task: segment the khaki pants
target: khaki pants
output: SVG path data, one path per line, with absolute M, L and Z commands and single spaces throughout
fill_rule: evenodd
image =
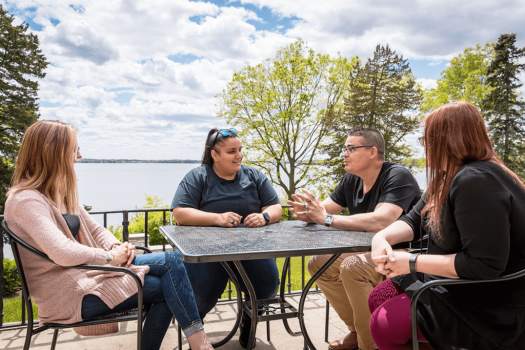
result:
M 365 254 L 343 254 L 320 276 L 316 282 L 334 309 L 350 330 L 357 333 L 358 339 L 358 345 L 361 350 L 373 350 L 377 348 L 372 338 L 369 327 L 371 314 L 368 305 L 368 297 L 373 288 L 383 281 L 382 275 L 375 271 L 375 265 L 372 260 L 370 252 Z M 311 276 L 333 255 L 322 255 L 320 256 L 313 256 L 308 263 L 308 269 Z

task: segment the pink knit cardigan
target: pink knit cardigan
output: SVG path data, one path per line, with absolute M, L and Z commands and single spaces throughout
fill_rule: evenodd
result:
M 36 190 L 23 190 L 9 196 L 5 206 L 5 218 L 11 230 L 21 239 L 30 245 L 48 255 L 58 266 L 44 260 L 20 247 L 20 254 L 31 297 L 39 309 L 40 326 L 46 323 L 60 323 L 67 324 L 81 321 L 81 306 L 83 297 L 89 294 L 98 295 L 111 309 L 137 293 L 136 282 L 126 274 L 110 272 L 70 269 L 62 267 L 83 264 L 106 265 L 106 251 L 121 244 L 109 231 L 94 221 L 83 208 L 79 214 L 80 228 L 76 242 L 69 230 L 66 222 L 60 212 L 46 197 Z M 115 332 L 115 328 L 109 325 L 76 328 L 77 333 L 84 335 L 99 335 Z M 133 266 L 129 267 L 144 281 L 144 275 L 149 272 L 149 266 Z

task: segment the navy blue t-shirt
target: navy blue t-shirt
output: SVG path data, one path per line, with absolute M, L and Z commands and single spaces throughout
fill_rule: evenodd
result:
M 241 164 L 241 170 L 237 172 L 236 177 L 232 180 L 226 180 L 219 177 L 210 166 L 202 166 L 192 169 L 183 179 L 180 183 L 170 206 L 170 210 L 180 207 L 194 208 L 205 212 L 218 213 L 233 212 L 240 215 L 244 218 L 253 213 L 261 213 L 261 208 L 280 203 L 277 193 L 264 174 L 253 168 Z

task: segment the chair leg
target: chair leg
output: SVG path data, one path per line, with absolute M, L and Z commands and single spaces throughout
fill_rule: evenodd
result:
M 328 300 L 326 300 L 326 311 L 325 328 L 325 342 L 329 343 L 328 339 L 329 325 L 329 311 L 330 305 Z
M 32 336 L 32 331 L 31 327 L 28 326 L 26 335 L 24 347 L 23 349 L 25 350 L 29 350 Z
M 177 324 L 178 340 L 178 350 L 182 350 L 182 336 L 181 332 L 182 332 L 180 325 Z
M 54 332 L 51 346 L 51 350 L 55 350 L 57 340 L 59 329 L 55 329 Z

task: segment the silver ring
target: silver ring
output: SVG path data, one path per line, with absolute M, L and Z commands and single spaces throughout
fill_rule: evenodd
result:
M 385 259 L 387 261 L 389 261 L 389 257 L 387 255 Z
M 306 200 L 311 203 L 313 201 L 310 199 Z
M 302 214 L 307 215 L 307 212 L 305 211 L 303 212 L 302 213 Z
M 305 203 L 303 207 L 306 211 L 308 209 L 308 205 L 306 204 Z
M 232 220 L 231 224 L 233 225 L 237 222 L 235 220 Z

